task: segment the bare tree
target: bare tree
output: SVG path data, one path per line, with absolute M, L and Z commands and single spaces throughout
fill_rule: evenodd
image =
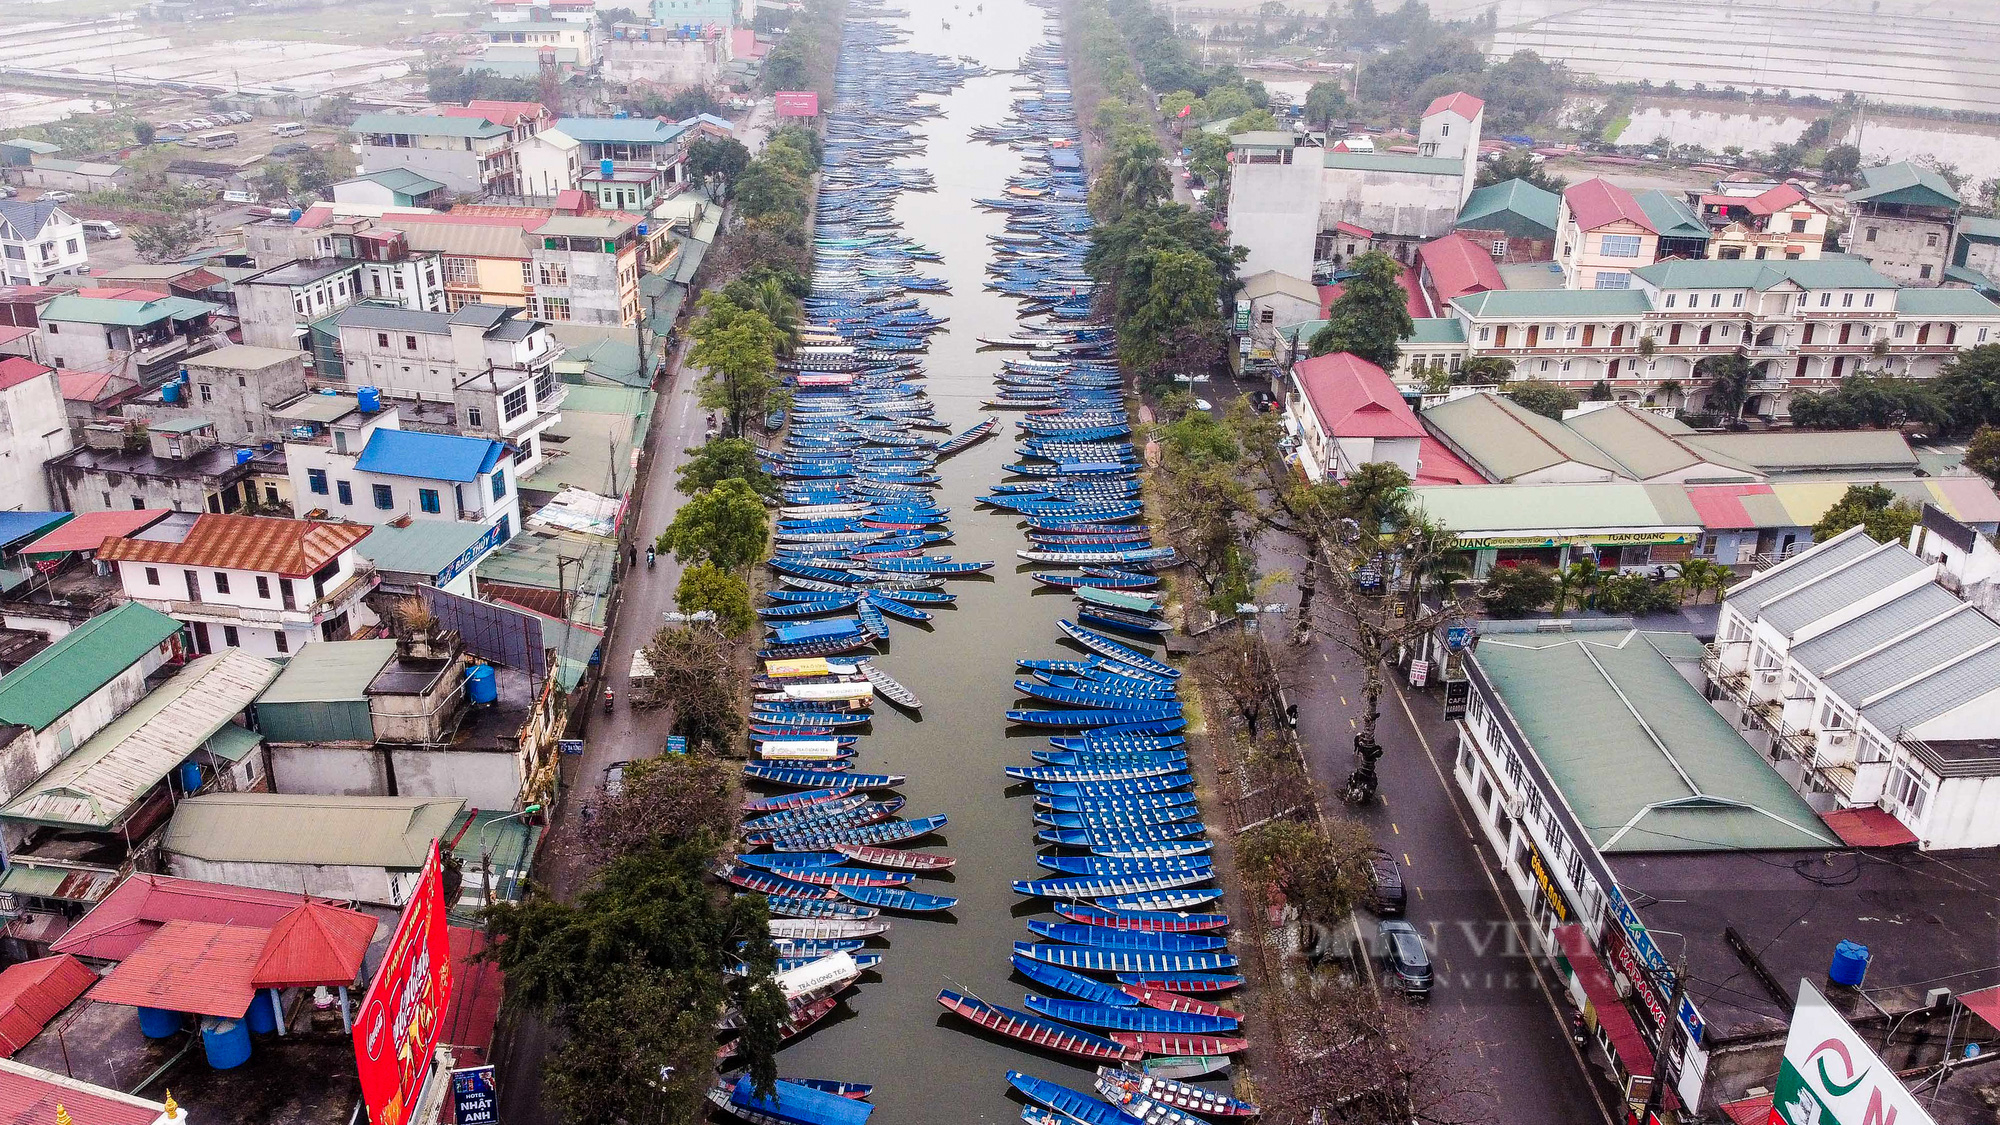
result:
M 1399 1001 L 1384 1001 L 1376 991 L 1360 983 L 1310 977 L 1296 988 L 1270 990 L 1265 1005 L 1273 1040 L 1260 1087 L 1264 1122 L 1272 1125 L 1486 1125 L 1497 1120 L 1493 1091 L 1465 1062 L 1472 1050 L 1441 1026 L 1421 1027 L 1413 1008 Z
M 1373 838 L 1364 825 L 1338 817 L 1321 825 L 1295 820 L 1273 820 L 1245 832 L 1239 844 L 1238 860 L 1245 873 L 1277 890 L 1296 911 L 1301 930 L 1307 934 L 1315 926 L 1337 926 L 1343 923 L 1372 887 L 1369 862 L 1374 852 Z
M 650 678 L 636 681 L 632 706 L 647 710 L 672 709 L 675 729 L 687 737 L 691 744 L 731 745 L 744 728 L 743 707 L 734 678 L 735 651 L 729 641 L 714 628 L 700 625 L 661 628 L 644 650 L 654 674 Z
M 606 793 L 599 799 L 586 832 L 571 834 L 571 846 L 580 854 L 600 862 L 637 851 L 659 840 L 684 840 L 704 831 L 717 841 L 731 838 L 736 827 L 738 792 L 735 769 L 729 761 L 705 751 L 640 760 L 628 764 L 616 793 Z

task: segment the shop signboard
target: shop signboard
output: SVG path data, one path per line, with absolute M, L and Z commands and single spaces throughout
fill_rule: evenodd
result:
M 1556 919 L 1557 924 L 1568 924 L 1576 919 L 1575 912 L 1560 887 L 1554 879 L 1539 850 L 1531 839 L 1523 837 L 1528 847 L 1528 865 L 1530 873 L 1543 899 Z
M 493 1065 L 476 1067 L 456 1069 L 452 1073 L 452 1082 L 456 1125 L 497 1125 L 497 1099 Z
M 1458 549 L 1533 549 L 1566 546 L 1663 545 L 1686 544 L 1693 542 L 1693 536 L 1688 533 L 1663 531 L 1659 532 L 1619 532 L 1569 533 L 1542 536 L 1528 535 L 1461 536 L 1456 538 L 1455 544 Z
M 1467 712 L 1471 691 L 1469 679 L 1447 679 L 1445 686 L 1444 717 L 1448 720 L 1462 718 Z
M 1632 978 L 1637 982 L 1642 979 L 1662 991 L 1662 995 L 1671 995 L 1674 977 L 1672 969 L 1653 941 L 1650 933 L 1616 887 L 1608 890 L 1608 903 L 1644 973 Z M 1692 1043 L 1701 1043 L 1704 1024 L 1690 999 L 1683 996 L 1678 1016 Z
M 775 93 L 774 99 L 777 116 L 781 118 L 816 117 L 819 112 L 819 96 L 817 92 L 809 91 L 780 91 Z
M 1810 982 L 1802 978 L 1775 1088 L 1768 1125 L 1936 1125 L 1935 1120 L 1866 1042 Z
M 453 985 L 439 847 L 433 840 L 428 859 L 377 972 L 364 996 L 352 1032 L 362 1096 L 372 1125 L 408 1125 L 431 1069 Z

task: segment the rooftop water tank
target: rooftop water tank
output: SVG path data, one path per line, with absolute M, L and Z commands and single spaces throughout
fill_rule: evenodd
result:
M 254 455 L 254 451 L 248 448 L 236 450 L 235 463 L 240 465 L 247 463 L 253 459 Z
M 611 179 L 614 173 L 614 161 L 609 158 L 600 159 L 600 177 L 607 180 Z
M 181 1013 L 168 1010 L 141 1006 L 137 1009 L 140 1029 L 142 1036 L 152 1039 L 163 1039 L 178 1035 L 182 1028 L 183 1020 Z
M 303 215 L 303 210 L 296 208 L 292 208 L 288 213 L 288 217 L 289 221 L 295 224 L 301 220 Z
M 1867 946 L 1849 940 L 1843 940 L 1836 945 L 1829 973 L 1829 980 L 1834 984 L 1858 988 L 1863 981 L 1871 955 Z
M 172 381 L 162 385 L 162 399 L 165 404 L 176 404 L 181 400 L 182 392 L 182 385 L 177 381 Z
M 187 794 L 194 794 L 201 788 L 202 782 L 201 769 L 198 763 L 191 761 L 185 761 L 178 767 L 179 781 L 183 792 Z
M 648 236 L 649 229 L 648 223 L 642 222 L 637 225 L 637 234 L 642 239 Z
M 357 401 L 360 411 L 372 413 L 381 411 L 381 394 L 380 389 L 372 386 L 363 386 L 357 390 Z
M 207 1060 L 213 1069 L 228 1070 L 242 1065 L 250 1059 L 252 1044 L 248 1025 L 243 1019 L 227 1019 L 215 1017 L 205 1017 L 202 1022 L 202 1039 Z
M 613 113 L 613 119 L 629 119 L 630 115 L 628 111 L 620 110 Z
M 486 705 L 496 703 L 498 698 L 497 679 L 493 668 L 488 665 L 481 664 L 468 667 L 465 673 L 469 700 L 476 705 Z

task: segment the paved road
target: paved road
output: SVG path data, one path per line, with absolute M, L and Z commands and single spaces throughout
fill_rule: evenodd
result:
M 1472 1051 L 1462 1064 L 1487 1078 L 1499 1099 L 1495 1118 L 1507 1122 L 1560 1122 L 1577 1125 L 1608 1121 L 1568 1037 L 1569 1009 L 1552 1001 L 1530 959 L 1522 955 L 1527 914 L 1510 887 L 1488 877 L 1496 862 L 1451 776 L 1457 736 L 1441 717 L 1441 697 L 1435 692 L 1412 691 L 1392 680 L 1376 735 L 1386 752 L 1378 767 L 1381 788 L 1375 805 L 1356 811 L 1332 802 L 1327 810 L 1356 816 L 1373 829 L 1377 842 L 1402 864 L 1409 893 L 1409 918 L 1432 942 L 1436 987 L 1430 1004 L 1432 1025 Z M 1296 668 L 1291 698 L 1300 708 L 1299 731 L 1310 769 L 1324 793 L 1336 792 L 1353 766 L 1352 740 L 1363 709 L 1360 661 L 1338 645 L 1320 639 L 1301 650 L 1274 636 L 1277 659 Z M 1282 566 L 1296 573 L 1298 565 L 1274 550 L 1263 562 L 1267 572 Z M 1292 622 L 1281 618 L 1287 637 Z

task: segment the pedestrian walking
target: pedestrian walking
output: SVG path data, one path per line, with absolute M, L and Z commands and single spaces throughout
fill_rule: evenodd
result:
M 636 547 L 632 545 L 628 544 L 628 569 L 636 567 L 637 559 Z

